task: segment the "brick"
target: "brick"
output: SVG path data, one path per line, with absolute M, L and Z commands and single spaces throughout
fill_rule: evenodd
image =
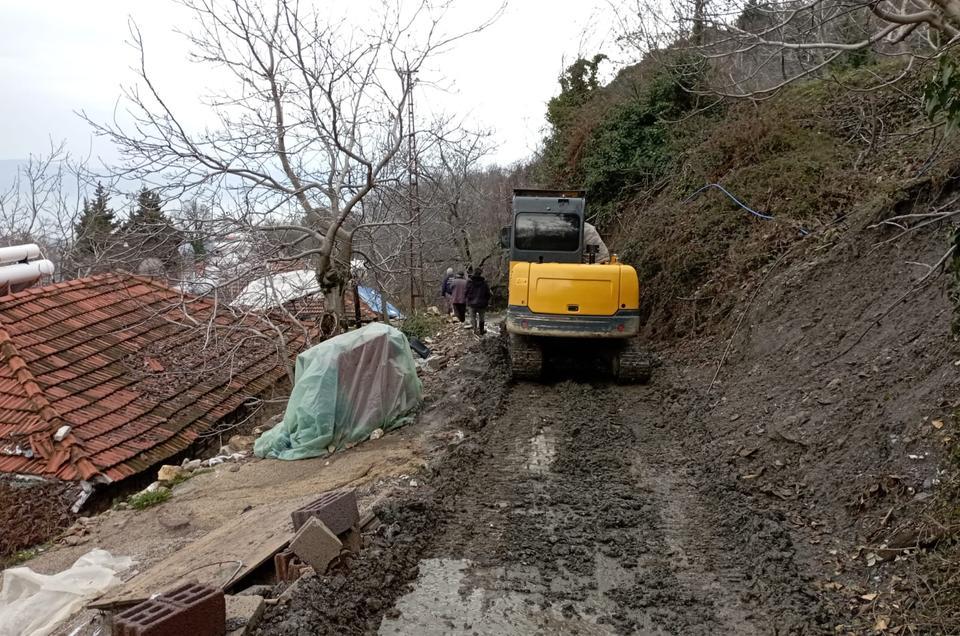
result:
M 180 586 L 117 614 L 113 617 L 112 632 L 114 636 L 184 636 L 188 634 L 223 636 L 225 632 L 225 604 L 223 591 L 191 582 Z
M 324 574 L 330 562 L 339 557 L 342 547 L 342 543 L 332 531 L 322 522 L 315 518 L 310 518 L 300 529 L 291 541 L 290 549 L 306 563 L 310 565 L 319 574 Z
M 295 531 L 299 531 L 309 518 L 316 518 L 323 522 L 336 536 L 353 527 L 359 520 L 359 514 L 355 492 L 351 490 L 341 490 L 324 493 L 321 497 L 297 510 L 292 513 L 293 526 Z
M 303 571 L 310 567 L 300 559 L 290 548 L 280 552 L 274 556 L 276 582 L 291 582 L 299 579 Z

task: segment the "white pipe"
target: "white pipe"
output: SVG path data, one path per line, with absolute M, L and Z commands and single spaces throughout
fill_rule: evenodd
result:
M 16 263 L 20 261 L 39 258 L 41 253 L 39 246 L 35 244 L 20 245 L 5 247 L 0 247 L 0 264 Z
M 22 263 L 0 267 L 0 285 L 25 283 L 37 280 L 43 276 L 51 276 L 54 272 L 54 264 L 48 260 L 40 260 L 24 264 Z

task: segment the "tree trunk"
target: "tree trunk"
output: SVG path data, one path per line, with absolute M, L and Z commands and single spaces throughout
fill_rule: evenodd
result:
M 325 308 L 327 312 L 332 313 L 337 317 L 338 325 L 346 314 L 344 299 L 344 294 L 345 290 L 344 285 L 338 283 L 328 290 L 324 292 L 325 296 Z

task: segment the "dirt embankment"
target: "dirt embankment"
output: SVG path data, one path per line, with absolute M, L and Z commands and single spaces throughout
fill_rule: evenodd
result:
M 857 228 L 828 242 L 816 236 L 774 269 L 751 305 L 742 304 L 727 325 L 726 338 L 682 347 L 675 355 L 691 367 L 698 387 L 708 386 L 742 311 L 747 312 L 712 391 L 703 393 L 704 429 L 718 465 L 726 464 L 737 477 L 737 489 L 765 508 L 790 520 L 809 571 L 816 572 L 818 588 L 835 591 L 833 613 L 850 612 L 856 631 L 884 625 L 920 633 L 955 633 L 960 630 L 960 605 L 947 603 L 948 588 L 927 572 L 929 560 L 939 558 L 925 550 L 937 544 L 948 552 L 956 529 L 938 512 L 945 494 L 939 489 L 958 469 L 951 455 L 956 445 L 955 411 L 960 401 L 960 350 L 950 332 L 951 307 L 942 283 L 922 288 L 877 321 L 930 270 L 917 263 L 937 261 L 944 249 L 941 232 L 932 232 L 902 244 L 871 251 L 871 244 L 883 238 L 882 234 Z

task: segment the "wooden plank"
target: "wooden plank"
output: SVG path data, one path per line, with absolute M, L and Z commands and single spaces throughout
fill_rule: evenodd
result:
M 107 610 L 130 606 L 168 589 L 185 580 L 195 580 L 203 584 L 223 588 L 257 568 L 287 546 L 293 535 L 290 513 L 297 505 L 288 501 L 258 507 L 242 515 L 233 523 L 226 523 L 129 580 L 120 587 L 89 604 L 88 608 Z

